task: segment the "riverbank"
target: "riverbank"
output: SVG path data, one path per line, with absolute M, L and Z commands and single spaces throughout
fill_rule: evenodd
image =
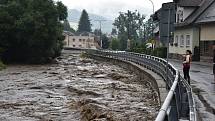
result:
M 7 68 L 6 67 L 0 59 L 0 71 L 3 69 Z

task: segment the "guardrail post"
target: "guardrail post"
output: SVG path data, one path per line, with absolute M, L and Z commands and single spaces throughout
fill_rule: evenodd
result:
M 189 116 L 189 107 L 188 96 L 186 88 L 183 84 L 181 87 L 181 106 L 182 104 L 181 109 L 181 117 L 188 118 Z
M 174 95 L 171 101 L 170 106 L 170 111 L 168 116 L 168 120 L 171 121 L 178 121 L 179 119 L 178 120 L 178 115 L 177 108 L 175 95 Z

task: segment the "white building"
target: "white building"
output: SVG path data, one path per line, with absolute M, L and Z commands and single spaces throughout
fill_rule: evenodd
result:
M 63 46 L 68 47 L 74 48 L 87 49 L 97 49 L 101 47 L 99 46 L 97 37 L 93 34 L 88 32 L 85 32 L 76 34 L 66 31 L 64 31 L 63 35 L 65 36 L 65 40 L 64 41 L 65 45 Z
M 180 54 L 185 54 L 186 49 L 187 50 L 191 50 L 193 54 L 193 60 L 198 60 L 200 59 L 204 61 L 211 61 L 213 56 L 213 49 L 215 49 L 215 33 L 214 35 L 215 27 L 215 0 L 173 0 L 176 2 L 177 6 L 176 15 L 176 19 L 174 35 L 174 42 L 169 48 L 170 55 L 174 58 L 178 58 L 182 55 Z
M 177 1 L 176 20 L 175 26 L 174 37 L 174 41 L 172 45 L 170 46 L 169 51 L 171 53 L 175 55 L 176 56 L 180 56 L 181 54 L 185 54 L 186 49 L 187 50 L 191 50 L 193 53 L 195 47 L 199 47 L 199 31 L 198 27 L 193 25 L 194 22 L 196 17 L 198 16 L 196 12 L 197 9 L 199 9 L 201 4 L 202 0 L 174 0 Z

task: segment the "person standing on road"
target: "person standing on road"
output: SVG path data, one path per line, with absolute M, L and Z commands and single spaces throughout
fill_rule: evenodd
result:
M 191 58 L 192 52 L 190 50 L 186 50 L 186 54 L 184 56 L 183 65 L 183 69 L 184 77 L 188 82 L 190 85 L 190 77 L 189 73 L 190 69 Z

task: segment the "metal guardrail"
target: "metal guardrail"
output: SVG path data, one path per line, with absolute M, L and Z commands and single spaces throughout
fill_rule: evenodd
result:
M 169 63 L 167 67 L 167 61 L 161 58 L 156 57 L 148 55 L 130 52 L 120 51 L 99 50 L 86 50 L 87 53 L 92 56 L 97 56 L 111 58 L 121 60 L 130 61 L 145 67 L 153 71 L 162 77 L 166 82 L 168 88 L 170 89 L 166 98 L 156 118 L 156 121 L 177 121 L 181 119 L 193 121 L 197 121 L 196 109 L 195 104 L 192 93 L 192 90 L 190 86 L 185 79 L 181 76 L 179 72 L 174 66 Z M 167 69 L 168 66 L 168 71 Z

